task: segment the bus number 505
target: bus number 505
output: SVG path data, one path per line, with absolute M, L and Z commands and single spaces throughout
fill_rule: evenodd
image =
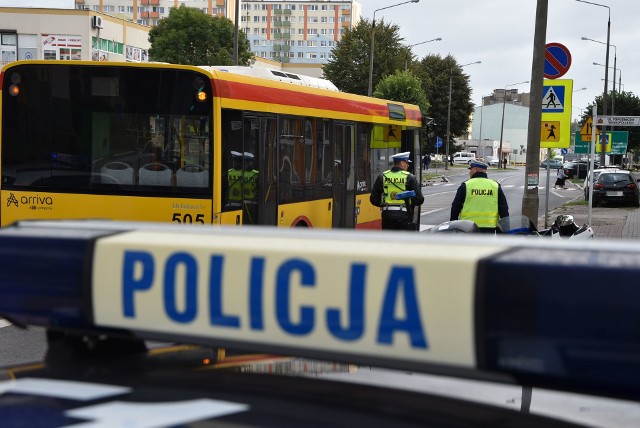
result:
M 184 223 L 194 223 L 194 221 L 192 215 L 188 213 L 184 214 L 185 215 L 178 213 L 174 213 L 173 216 L 172 220 L 173 222 Z M 199 223 L 203 224 L 205 223 L 204 218 L 204 214 L 197 214 L 195 217 L 195 223 Z

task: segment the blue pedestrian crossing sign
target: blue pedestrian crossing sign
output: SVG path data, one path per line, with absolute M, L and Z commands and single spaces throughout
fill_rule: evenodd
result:
M 565 85 L 554 85 L 552 86 L 544 86 L 542 102 L 542 113 L 561 113 L 565 111 Z

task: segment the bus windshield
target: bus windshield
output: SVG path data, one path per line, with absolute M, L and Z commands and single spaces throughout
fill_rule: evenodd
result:
M 152 193 L 175 192 L 175 197 L 185 193 L 191 197 L 210 194 L 210 177 L 212 129 L 212 98 L 211 81 L 206 75 L 190 69 L 60 65 L 45 67 L 38 65 L 22 64 L 8 69 L 4 75 L 2 99 L 2 183 L 5 188 L 18 190 L 26 188 L 48 191 L 82 190 L 86 192 L 107 193 L 113 190 Z

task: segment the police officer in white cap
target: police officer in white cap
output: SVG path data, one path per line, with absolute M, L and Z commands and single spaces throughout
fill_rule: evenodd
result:
M 500 185 L 495 181 L 488 178 L 486 171 L 488 166 L 484 163 L 479 161 L 471 161 L 469 168 L 470 179 L 461 184 L 456 193 L 451 209 L 450 220 L 471 220 L 476 224 L 481 232 L 495 233 L 498 220 L 500 218 L 509 216 L 509 210 L 507 201 Z
M 419 230 L 419 225 L 413 222 L 413 212 L 415 207 L 422 205 L 424 198 L 421 192 L 421 187 L 414 175 L 408 172 L 410 162 L 410 152 L 404 152 L 391 156 L 393 167 L 389 170 L 385 171 L 378 176 L 374 184 L 370 198 L 371 203 L 375 206 L 381 207 L 382 213 L 382 230 L 404 230 L 415 231 Z

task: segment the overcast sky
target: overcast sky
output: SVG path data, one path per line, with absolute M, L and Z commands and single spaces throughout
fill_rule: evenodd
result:
M 489 95 L 496 89 L 519 82 L 531 80 L 532 55 L 537 0 L 420 0 L 420 3 L 409 3 L 376 12 L 376 19 L 398 25 L 405 44 L 409 45 L 440 37 L 443 41 L 436 41 L 413 47 L 413 52 L 419 59 L 430 53 L 454 56 L 460 65 L 478 61 L 483 63 L 464 67 L 463 72 L 469 75 L 473 102 L 480 105 L 482 96 Z M 593 66 L 594 62 L 605 64 L 606 56 L 607 24 L 610 9 L 611 18 L 610 45 L 616 45 L 617 59 L 616 91 L 621 73 L 623 89 L 640 96 L 640 0 L 595 0 L 591 2 L 609 6 L 608 8 L 571 0 L 549 0 L 546 41 L 561 43 L 571 51 L 572 61 L 569 71 L 561 79 L 573 79 L 574 91 L 584 87 L 588 89 L 573 93 L 574 118 L 598 95 L 603 94 L 605 66 Z M 363 17 L 371 20 L 375 10 L 402 2 L 404 0 L 360 0 Z M 614 48 L 610 47 L 609 80 L 613 81 Z M 517 88 L 519 92 L 529 92 L 529 83 L 508 87 Z M 603 43 L 581 40 L 583 36 Z M 607 89 L 612 91 L 612 82 Z

